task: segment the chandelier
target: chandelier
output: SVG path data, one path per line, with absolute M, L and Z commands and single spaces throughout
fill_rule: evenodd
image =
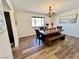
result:
M 53 10 L 52 12 L 52 8 L 53 7 L 49 6 L 48 16 L 50 17 L 54 15 L 55 14 Z

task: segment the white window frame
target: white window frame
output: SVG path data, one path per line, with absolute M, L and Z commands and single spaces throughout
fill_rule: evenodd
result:
M 45 17 L 41 17 L 33 16 L 31 17 L 34 18 L 41 18 L 42 19 L 43 18 L 44 20 L 44 24 L 45 24 Z M 42 27 L 42 21 L 41 19 L 41 25 L 39 26 L 36 25 L 36 19 L 35 22 L 35 26 L 32 25 L 32 27 Z M 43 26 L 44 26 L 44 25 L 43 25 Z

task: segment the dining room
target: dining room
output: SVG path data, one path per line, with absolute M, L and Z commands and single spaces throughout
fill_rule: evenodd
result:
M 12 0 L 0 0 L 2 3 L 3 8 L 1 10 L 0 15 L 3 16 L 3 15 L 6 17 L 3 17 L 6 25 L 6 32 L 2 32 L 3 31 L 4 31 L 4 24 L 2 17 L 0 21 L 0 30 L 3 34 L 2 33 L 0 39 L 5 39 L 0 41 L 1 42 L 1 46 L 2 48 L 0 50 L 1 52 L 5 52 L 4 54 L 0 53 L 1 55 L 2 56 L 6 55 L 5 56 L 0 58 L 17 59 L 78 59 L 79 57 L 79 5 L 78 0 L 49 0 L 27 0 L 29 1 L 21 0 L 16 0 L 18 1 Z M 10 39 L 12 39 L 13 37 L 13 42 L 7 41 Z M 12 28 L 11 29 L 11 30 L 8 29 Z M 2 12 L 3 10 L 3 14 Z M 9 14 L 9 18 L 8 16 Z M 12 36 L 11 34 L 12 32 Z
M 53 59 L 57 59 L 61 58 L 59 59 L 66 58 L 74 58 L 72 53 L 74 53 L 75 56 L 75 53 L 78 52 L 77 48 L 78 46 L 78 37 L 73 36 L 69 35 L 68 35 L 65 33 L 66 29 L 64 29 L 64 26 L 58 24 L 57 26 L 54 22 L 51 22 L 52 17 L 50 18 L 51 17 L 46 18 L 43 14 L 43 16 L 39 16 L 38 14 L 38 17 L 32 16 L 28 18 L 29 17 L 25 17 L 28 15 L 23 12 L 18 12 L 17 15 L 18 18 L 16 18 L 20 20 L 17 20 L 17 25 L 19 29 L 18 30 L 19 34 L 18 32 L 19 36 L 18 34 L 19 38 L 19 46 L 12 49 L 13 53 L 14 59 L 36 59 L 34 58 L 38 59 L 43 58 L 41 59 L 49 58 L 47 59 L 55 58 Z M 25 18 L 24 21 L 19 19 L 23 19 L 21 18 Z M 22 14 L 23 14 L 23 16 L 19 15 Z M 36 15 L 34 14 L 29 14 L 32 15 Z M 69 57 L 70 54 L 72 57 Z M 26 19 L 28 19 L 27 21 L 26 23 Z M 73 47 L 75 46 L 76 48 Z M 77 52 L 73 52 L 75 51 L 76 51 Z M 69 51 L 69 55 L 68 53 Z M 29 20 L 30 19 L 32 20 Z
M 17 10 L 14 13 L 16 21 L 15 19 L 15 21 L 17 29 L 18 38 L 19 38 L 18 42 L 19 42 L 17 47 L 15 47 L 12 49 L 13 53 L 14 59 L 68 59 L 66 58 L 73 59 L 77 59 L 79 55 L 78 46 L 79 48 L 78 42 L 79 42 L 78 38 L 79 40 L 79 33 L 78 29 L 79 31 L 78 25 L 79 27 L 79 15 L 78 17 L 79 12 L 78 8 L 75 9 L 76 6 L 78 1 L 75 2 L 74 0 L 70 1 L 64 1 L 66 0 L 62 1 L 63 0 L 59 1 L 53 1 L 57 4 L 55 5 L 51 4 L 52 0 L 51 1 L 50 0 L 48 5 L 48 2 L 49 1 L 37 1 L 35 0 L 35 2 L 33 1 L 24 2 L 26 1 L 20 1 L 18 0 L 18 2 L 14 1 L 12 1 L 13 5 Z M 59 2 L 59 9 L 52 8 L 55 7 L 57 8 L 57 5 Z M 26 4 L 26 8 L 24 7 Z M 70 3 L 71 1 L 72 3 L 72 4 Z M 69 8 L 67 7 L 68 5 L 69 7 Z M 32 6 L 30 5 L 33 4 Z M 47 5 L 42 5 L 45 4 Z M 20 10 L 17 9 L 19 8 Z M 45 8 L 47 9 L 42 9 Z

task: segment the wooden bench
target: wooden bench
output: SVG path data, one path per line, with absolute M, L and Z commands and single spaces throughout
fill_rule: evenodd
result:
M 45 41 L 45 45 L 50 46 L 52 46 L 52 41 L 55 40 L 60 39 L 64 40 L 65 39 L 65 35 L 63 34 L 59 34 L 61 35 L 56 35 L 52 37 L 46 38 Z

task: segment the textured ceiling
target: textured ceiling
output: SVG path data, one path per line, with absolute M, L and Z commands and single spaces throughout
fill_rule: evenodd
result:
M 79 7 L 79 0 L 11 0 L 11 2 L 15 10 L 29 11 L 43 13 L 47 13 L 48 11 L 49 6 L 52 6 L 52 10 L 56 12 L 54 13 L 59 13 L 69 10 L 74 9 Z

